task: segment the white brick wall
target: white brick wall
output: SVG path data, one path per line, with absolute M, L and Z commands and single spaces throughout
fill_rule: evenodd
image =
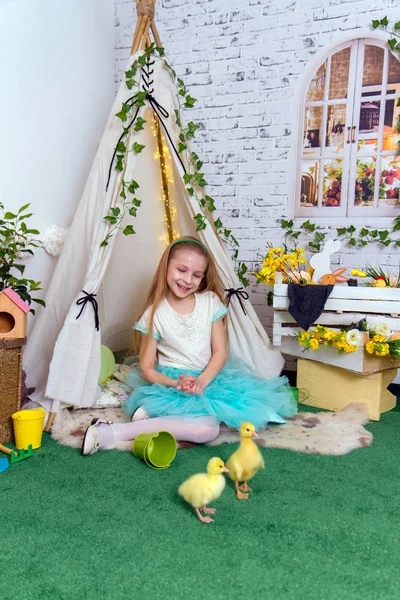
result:
M 256 265 L 257 255 L 264 252 L 267 240 L 279 243 L 282 234 L 276 219 L 288 214 L 288 204 L 291 191 L 292 166 L 289 157 L 296 129 L 294 101 L 301 76 L 314 56 L 330 45 L 342 42 L 345 35 L 358 37 L 371 35 L 370 21 L 387 15 L 391 21 L 400 19 L 400 0 L 163 0 L 157 7 L 156 22 L 169 61 L 189 86 L 191 95 L 198 99 L 197 107 L 189 111 L 190 119 L 202 125 L 195 139 L 200 155 L 204 160 L 205 177 L 210 184 L 209 193 L 215 198 L 219 213 L 241 243 L 240 257 L 252 270 Z M 135 19 L 134 0 L 115 0 L 116 47 L 116 83 L 120 81 L 130 49 Z M 266 307 L 265 288 L 253 285 L 251 289 L 252 302 L 266 327 L 271 323 L 271 311 Z M 397 264 L 398 260 L 390 252 L 372 247 L 364 251 L 365 259 L 375 262 L 377 253 L 382 264 Z M 338 264 L 361 266 L 360 254 L 346 249 L 337 259 Z M 324 220 L 326 225 L 341 226 L 347 223 Z

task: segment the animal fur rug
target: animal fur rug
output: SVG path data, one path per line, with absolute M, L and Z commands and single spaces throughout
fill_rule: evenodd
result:
M 362 426 L 369 422 L 366 404 L 354 403 L 339 412 L 299 413 L 292 418 L 287 420 L 286 424 L 270 425 L 265 429 L 258 432 L 258 444 L 265 447 L 284 448 L 299 452 L 326 455 L 343 455 L 355 449 L 370 446 L 373 439 L 373 435 Z M 51 436 L 62 445 L 80 448 L 85 430 L 95 416 L 103 420 L 122 422 L 128 420 L 119 408 L 107 408 L 105 409 L 66 409 L 59 412 L 53 424 Z M 215 446 L 225 443 L 237 443 L 239 439 L 239 432 L 222 425 L 219 436 L 207 445 Z M 119 442 L 107 449 L 132 450 L 132 442 Z M 179 447 L 189 447 L 195 444 L 180 443 Z

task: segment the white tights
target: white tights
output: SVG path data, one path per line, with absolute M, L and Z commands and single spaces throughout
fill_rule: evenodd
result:
M 169 432 L 174 436 L 177 441 L 185 441 L 199 443 L 205 443 L 213 440 L 219 435 L 219 423 L 214 417 L 208 416 L 192 418 L 188 417 L 167 416 L 147 419 L 139 421 L 127 423 L 113 423 L 113 427 L 116 433 L 117 441 L 132 441 L 139 433 L 151 433 L 164 430 Z M 114 442 L 114 436 L 111 427 L 106 424 L 100 424 L 98 427 L 98 432 L 100 448 L 104 448 L 110 445 Z

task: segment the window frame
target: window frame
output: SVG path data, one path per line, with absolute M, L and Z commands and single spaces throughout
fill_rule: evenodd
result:
M 400 207 L 355 207 L 351 205 L 349 195 L 347 193 L 346 204 L 336 208 L 326 207 L 299 207 L 301 183 L 302 162 L 308 158 L 304 154 L 303 142 L 304 132 L 304 119 L 306 99 L 311 82 L 321 65 L 335 54 L 348 47 L 352 47 L 356 43 L 363 42 L 364 47 L 369 44 L 377 46 L 391 53 L 395 59 L 400 60 L 387 46 L 387 40 L 383 35 L 379 37 L 369 35 L 356 37 L 352 36 L 338 43 L 331 44 L 328 50 L 316 57 L 311 61 L 299 87 L 297 97 L 297 115 L 296 142 L 293 146 L 292 162 L 294 175 L 292 189 L 291 215 L 296 219 L 321 219 L 328 224 L 338 220 L 344 222 L 360 222 L 367 225 L 369 220 L 373 222 L 378 218 L 383 226 L 387 222 L 391 222 L 400 212 Z M 355 98 L 361 97 L 362 76 L 359 76 L 352 88 L 351 93 L 347 92 L 347 107 L 351 102 L 353 106 L 351 111 L 346 110 L 346 128 L 350 111 L 354 121 L 356 116 L 355 103 Z M 321 152 L 317 158 L 310 155 L 309 160 L 322 161 L 327 149 L 322 147 L 325 141 L 326 132 L 322 131 Z M 328 109 L 327 101 L 330 89 L 325 89 L 322 122 L 326 123 L 324 118 Z M 353 171 L 357 152 L 353 152 L 349 161 L 347 178 Z M 350 50 L 349 79 L 353 68 L 355 73 Z M 353 62 L 357 62 L 358 50 L 353 53 Z M 328 67 L 327 72 L 327 82 L 330 75 Z M 341 98 L 336 104 L 343 103 Z M 388 86 L 400 85 L 400 84 L 388 84 Z M 345 148 L 343 155 L 343 160 L 346 152 Z M 324 176 L 320 174 L 320 179 Z

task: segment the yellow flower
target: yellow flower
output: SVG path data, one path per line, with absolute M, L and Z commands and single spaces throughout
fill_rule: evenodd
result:
M 373 354 L 374 352 L 374 343 L 372 340 L 368 342 L 367 343 L 365 346 L 366 351 L 370 354 Z
M 309 340 L 310 335 L 309 334 L 308 332 L 303 332 L 299 337 L 299 341 L 303 342 L 307 340 Z
M 389 354 L 389 347 L 387 343 L 382 343 L 384 344 L 379 344 L 379 349 L 376 350 L 376 355 L 379 356 L 385 356 Z
M 334 336 L 337 333 L 330 329 L 326 329 L 323 335 L 324 339 L 327 341 L 331 340 Z
M 346 343 L 344 348 L 344 352 L 347 353 L 351 353 L 357 351 L 358 347 L 350 344 Z
M 373 341 L 377 343 L 381 343 L 385 341 L 387 337 L 381 334 L 378 334 L 372 337 Z
M 310 346 L 312 350 L 317 350 L 319 348 L 319 344 L 318 340 L 314 338 L 315 339 L 310 339 Z

